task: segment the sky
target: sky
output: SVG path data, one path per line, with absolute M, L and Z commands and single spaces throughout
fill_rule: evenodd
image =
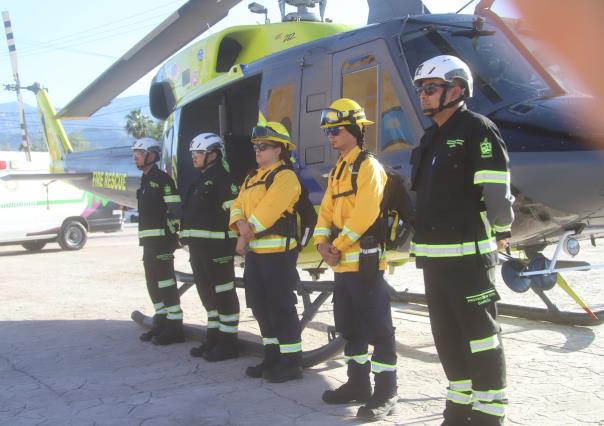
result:
M 0 7 L 9 12 L 16 44 L 21 85 L 25 86 L 38 82 L 48 89 L 51 99 L 57 109 L 65 105 L 136 43 L 183 4 L 186 0 L 107 0 L 97 1 L 63 0 L 44 1 L 34 0 L 3 0 Z M 325 16 L 334 21 L 362 26 L 366 23 L 368 9 L 366 0 L 328 0 Z M 235 25 L 249 25 L 263 22 L 264 16 L 249 12 L 247 6 L 251 1 L 247 0 L 240 3 L 231 10 L 226 18 L 212 28 L 211 33 Z M 424 0 L 425 5 L 434 13 L 454 12 L 466 4 L 469 0 Z M 7 47 L 0 49 L 0 84 L 14 84 Z M 150 82 L 156 71 L 155 69 L 119 96 L 148 94 Z M 280 22 L 280 14 L 277 0 L 259 0 L 269 11 L 269 18 L 273 22 Z M 0 104 L 17 100 L 15 93 L 0 89 Z M 29 92 L 23 91 L 24 102 L 35 106 L 35 97 Z M 467 10 L 472 11 L 474 3 Z M 318 15 L 318 5 L 315 9 Z

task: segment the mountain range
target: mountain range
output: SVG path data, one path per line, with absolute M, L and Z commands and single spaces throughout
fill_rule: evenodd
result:
M 63 121 L 63 125 L 68 136 L 74 139 L 85 140 L 86 149 L 93 149 L 127 145 L 132 144 L 132 139 L 125 130 L 126 120 L 125 116 L 135 109 L 141 109 L 142 113 L 152 118 L 148 104 L 148 97 L 144 95 L 115 98 L 112 103 L 102 108 L 87 120 L 73 120 Z M 21 136 L 19 124 L 17 101 L 13 102 L 0 104 L 0 150 L 17 150 L 21 143 Z M 42 137 L 40 121 L 36 107 L 25 104 L 24 109 L 30 144 L 38 149 L 45 146 L 42 141 Z M 56 107 L 57 112 L 62 108 Z

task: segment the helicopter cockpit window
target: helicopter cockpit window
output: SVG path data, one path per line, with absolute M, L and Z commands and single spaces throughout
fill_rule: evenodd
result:
M 468 102 L 470 107 L 487 113 L 515 103 L 552 95 L 553 90 L 539 73 L 504 34 L 500 29 L 486 22 L 471 22 L 453 25 L 410 20 L 402 36 L 402 46 L 409 68 L 410 74 L 413 75 L 417 66 L 427 59 L 439 55 L 454 55 L 466 62 L 472 71 L 474 79 L 474 96 Z
M 342 96 L 357 101 L 365 110 L 365 114 L 369 120 L 376 122 L 377 109 L 378 67 L 374 66 L 372 67 L 344 74 L 343 79 Z M 365 147 L 372 152 L 377 154 L 377 133 L 376 126 L 367 126 L 365 136 Z

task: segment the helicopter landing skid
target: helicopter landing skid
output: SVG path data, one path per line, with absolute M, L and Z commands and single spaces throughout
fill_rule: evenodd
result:
M 306 282 L 302 281 L 298 283 L 297 292 L 302 297 L 304 308 L 300 322 L 303 331 L 313 319 L 323 304 L 330 296 L 333 291 L 333 283 L 321 282 Z M 334 326 L 328 326 L 327 331 L 327 343 L 313 350 L 303 351 L 302 358 L 303 367 L 307 368 L 328 360 L 342 352 L 344 347 L 345 341 L 342 336 L 336 333 Z M 243 353 L 263 356 L 263 346 L 258 338 L 250 333 L 239 332 L 239 346 Z M 187 339 L 200 341 L 206 338 L 206 328 L 202 326 L 195 326 L 188 324 L 183 324 L 183 330 Z M 179 288 L 179 296 L 194 286 L 193 275 L 176 271 L 176 280 L 183 283 Z M 139 311 L 132 311 L 131 318 L 140 325 L 148 329 L 152 327 L 152 317 L 145 315 Z M 236 276 L 235 281 L 236 287 L 243 288 L 243 280 Z M 312 301 L 311 296 L 313 292 L 320 292 Z

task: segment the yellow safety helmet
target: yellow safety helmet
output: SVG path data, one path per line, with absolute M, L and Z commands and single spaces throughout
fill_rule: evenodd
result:
M 326 109 L 322 110 L 321 117 L 321 128 L 349 125 L 358 125 L 361 127 L 374 124 L 375 123 L 367 119 L 364 110 L 356 101 L 346 98 L 340 98 L 335 101 Z
M 295 144 L 292 143 L 289 133 L 285 126 L 281 123 L 272 121 L 266 122 L 260 122 L 252 130 L 252 143 L 256 143 L 262 140 L 268 140 L 282 144 L 287 150 L 291 150 L 295 149 Z

